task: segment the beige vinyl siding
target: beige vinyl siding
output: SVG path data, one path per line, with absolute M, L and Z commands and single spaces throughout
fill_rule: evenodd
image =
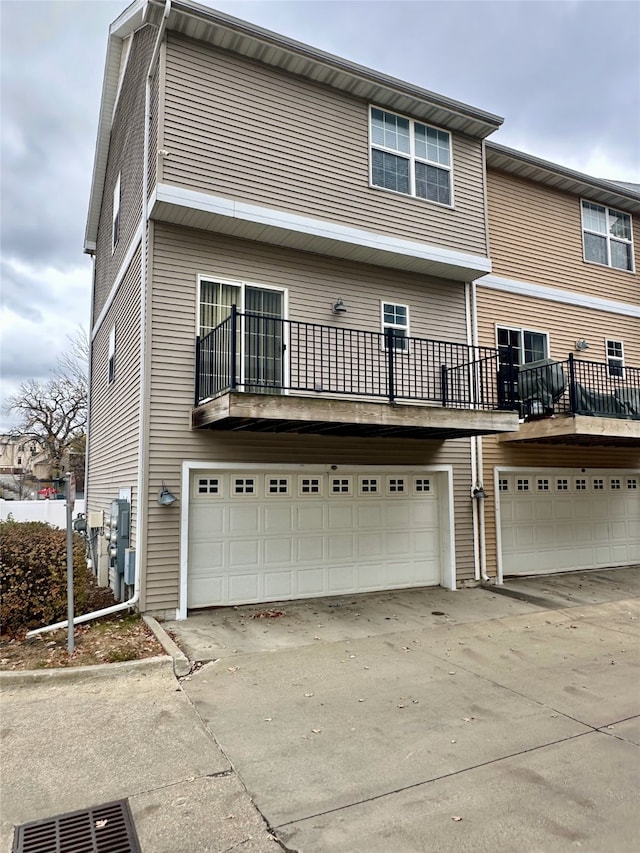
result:
M 158 225 L 154 229 L 153 303 L 151 331 L 151 387 L 149 417 L 149 522 L 144 610 L 174 609 L 178 603 L 179 575 L 180 511 L 158 507 L 155 497 L 163 479 L 179 499 L 182 461 L 297 462 L 340 464 L 451 464 L 455 466 L 456 548 L 459 581 L 473 576 L 473 550 L 471 520 L 469 439 L 446 442 L 371 439 L 191 431 L 190 416 L 193 407 L 198 274 L 289 288 L 289 318 L 332 324 L 347 323 L 352 327 L 380 330 L 380 299 L 387 299 L 410 304 L 412 334 L 464 342 L 465 319 L 463 285 L 315 256 L 187 229 Z M 331 300 L 341 295 L 349 309 L 345 318 L 335 318 L 330 312 Z
M 155 188 L 158 172 L 160 156 L 158 152 L 161 147 L 160 130 L 160 82 L 161 76 L 160 67 L 160 63 L 157 63 L 154 75 L 151 80 L 150 89 L 148 157 L 148 174 L 147 199 L 151 196 Z
M 166 82 L 163 144 L 169 155 L 164 163 L 163 179 L 166 183 L 342 223 L 457 250 L 486 254 L 481 141 L 453 135 L 455 209 L 449 209 L 415 198 L 369 187 L 369 104 L 325 87 L 169 33 L 166 53 Z
M 142 210 L 142 175 L 145 104 L 145 85 L 147 72 L 157 31 L 155 27 L 147 26 L 135 32 L 112 127 L 110 146 L 98 229 L 95 272 L 95 294 L 93 308 L 93 322 L 98 317 L 121 266 L 132 238 L 140 223 Z M 118 175 L 121 176 L 120 235 L 116 249 L 112 252 L 112 218 L 113 194 Z
M 496 328 L 500 326 L 513 327 L 549 333 L 549 356 L 558 360 L 565 360 L 571 352 L 575 358 L 604 363 L 606 359 L 605 339 L 623 340 L 625 363 L 630 366 L 640 367 L 640 318 L 617 314 L 484 288 L 479 280 L 477 287 L 477 308 L 479 345 L 496 347 Z M 575 350 L 576 341 L 584 338 L 589 344 L 589 348 L 581 353 Z
M 488 169 L 488 208 L 492 273 L 495 275 L 637 305 L 640 301 L 640 216 L 632 216 L 635 262 L 635 273 L 584 262 L 583 257 L 581 199 L 539 184 L 509 174 Z
M 624 341 L 625 364 L 640 367 L 640 321 L 635 318 L 510 294 L 481 287 L 479 282 L 477 293 L 479 340 L 480 345 L 495 346 L 495 330 L 498 325 L 549 332 L 550 357 L 565 360 L 570 352 L 577 358 L 605 363 L 605 339 L 610 338 Z M 495 466 L 605 468 L 633 468 L 640 465 L 640 448 L 570 447 L 566 446 L 510 444 L 498 443 L 494 437 L 483 437 L 482 441 L 483 453 L 483 483 L 490 497 L 485 503 L 487 563 L 490 574 L 496 573 L 496 525 L 493 489 Z M 575 351 L 575 341 L 585 337 L 590 348 L 581 354 Z
M 132 487 L 132 545 L 135 545 L 137 496 L 139 389 L 140 361 L 139 297 L 140 291 L 140 251 L 138 250 L 124 278 L 121 286 L 92 344 L 93 348 L 88 458 L 89 472 L 87 487 L 87 511 L 107 510 L 121 487 Z M 115 323 L 116 330 L 115 382 L 108 384 L 108 357 L 109 335 Z

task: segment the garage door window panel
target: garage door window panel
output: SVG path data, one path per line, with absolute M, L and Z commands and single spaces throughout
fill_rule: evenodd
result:
M 331 493 L 334 495 L 343 495 L 347 496 L 351 495 L 351 482 L 350 478 L 332 478 L 331 483 Z
M 361 495 L 375 494 L 379 494 L 379 482 L 377 478 L 365 477 L 361 477 L 359 481 L 359 490 Z
M 288 496 L 290 489 L 289 481 L 288 477 L 276 478 L 267 477 L 267 484 L 266 488 L 268 496 Z

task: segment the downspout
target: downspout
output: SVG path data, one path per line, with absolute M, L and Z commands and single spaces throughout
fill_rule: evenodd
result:
M 475 581 L 480 581 L 479 535 L 478 516 L 478 500 L 472 500 L 472 519 L 473 541 L 474 576 Z M 465 282 L 464 289 L 465 301 L 466 329 L 467 345 L 474 346 L 475 342 L 473 334 L 471 291 L 472 284 L 469 282 Z M 472 494 L 477 480 L 477 436 L 471 436 L 470 443 L 471 485 L 471 490 Z
M 490 580 L 486 570 L 486 530 L 484 508 L 484 502 L 485 498 L 475 497 L 474 493 L 476 489 L 482 489 L 483 462 L 482 441 L 481 437 L 472 437 L 472 499 L 474 510 L 474 536 L 477 536 L 474 554 L 479 551 L 479 563 L 476 579 L 488 584 Z M 476 282 L 472 281 L 470 287 L 470 302 L 473 346 L 478 347 L 478 334 L 476 302 Z
M 486 531 L 484 507 L 484 502 L 486 498 L 474 497 L 473 504 L 477 506 L 478 530 L 478 541 L 480 554 L 479 569 L 480 579 L 484 584 L 490 581 L 486 569 Z M 488 204 L 488 189 L 486 159 L 486 142 L 483 138 L 481 145 L 482 149 L 482 168 L 484 211 L 484 225 L 487 257 L 490 257 L 490 234 Z M 483 470 L 483 457 L 482 436 L 474 437 L 476 453 L 476 478 L 472 493 L 477 489 L 484 493 L 482 486 Z M 473 345 L 478 348 L 477 290 L 475 279 L 471 284 L 471 309 Z
M 92 338 L 94 323 L 93 318 L 93 310 L 95 294 L 96 267 L 95 264 L 95 252 L 91 252 L 92 272 L 91 301 L 89 315 L 89 326 L 88 341 L 89 345 L 88 358 L 88 382 L 86 428 L 85 445 L 84 485 L 85 505 L 85 516 L 87 516 L 86 510 L 88 506 L 88 495 L 89 449 L 90 427 L 91 395 L 90 391 L 93 365 L 93 338 Z M 90 536 L 88 535 L 87 542 L 88 548 L 87 563 L 87 567 L 97 571 L 97 561 L 95 558 L 95 548 Z M 87 535 L 90 532 L 87 526 Z
M 166 28 L 166 23 L 171 10 L 171 0 L 166 0 L 164 13 L 150 62 L 145 83 L 145 99 L 143 161 L 142 213 L 141 268 L 140 320 L 140 368 L 138 465 L 137 482 L 137 539 L 141 540 L 146 522 L 145 505 L 143 498 L 144 470 L 143 460 L 146 417 L 144 404 L 146 367 L 146 319 L 147 285 L 146 279 L 147 259 L 148 182 L 149 119 L 153 70 L 158 58 L 161 44 Z M 75 617 L 72 624 L 76 625 L 134 607 L 139 600 L 141 583 L 140 560 L 136 559 L 135 564 L 134 593 L 128 600 L 94 612 Z M 29 631 L 27 637 L 68 627 L 68 619 L 57 623 Z

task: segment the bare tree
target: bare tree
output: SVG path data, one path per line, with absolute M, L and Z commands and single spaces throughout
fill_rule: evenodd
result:
M 88 361 L 89 343 L 85 330 L 79 328 L 74 337 L 68 336 L 70 344 L 65 354 L 57 359 L 52 378 L 44 382 L 32 379 L 22 383 L 18 392 L 7 400 L 6 410 L 18 416 L 18 429 L 21 435 L 35 439 L 46 454 L 54 476 L 60 473 L 65 455 L 82 444 L 86 432 L 88 385 Z

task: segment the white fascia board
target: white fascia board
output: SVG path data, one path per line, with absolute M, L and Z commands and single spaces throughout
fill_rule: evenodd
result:
M 489 258 L 422 243 L 288 212 L 236 201 L 230 199 L 166 184 L 158 184 L 151 199 L 150 210 L 158 202 L 201 211 L 233 219 L 259 224 L 281 230 L 367 248 L 387 254 L 396 254 L 454 267 L 474 270 L 480 275 L 485 275 L 491 271 L 491 262 Z
M 142 223 L 139 223 L 135 233 L 132 238 L 130 243 L 105 302 L 99 315 L 91 329 L 90 338 L 92 342 L 98 333 L 101 326 L 115 298 L 137 250 L 140 245 L 142 237 Z
M 478 286 L 545 300 L 631 317 L 640 317 L 640 306 L 616 301 L 551 287 L 499 277 L 494 275 L 487 275 L 477 282 Z
M 147 9 L 147 0 L 138 0 L 128 7 L 110 27 L 103 79 L 103 83 L 89 203 L 85 233 L 84 250 L 86 254 L 95 250 L 109 148 L 114 107 L 117 98 L 121 56 L 124 38 L 143 24 Z

